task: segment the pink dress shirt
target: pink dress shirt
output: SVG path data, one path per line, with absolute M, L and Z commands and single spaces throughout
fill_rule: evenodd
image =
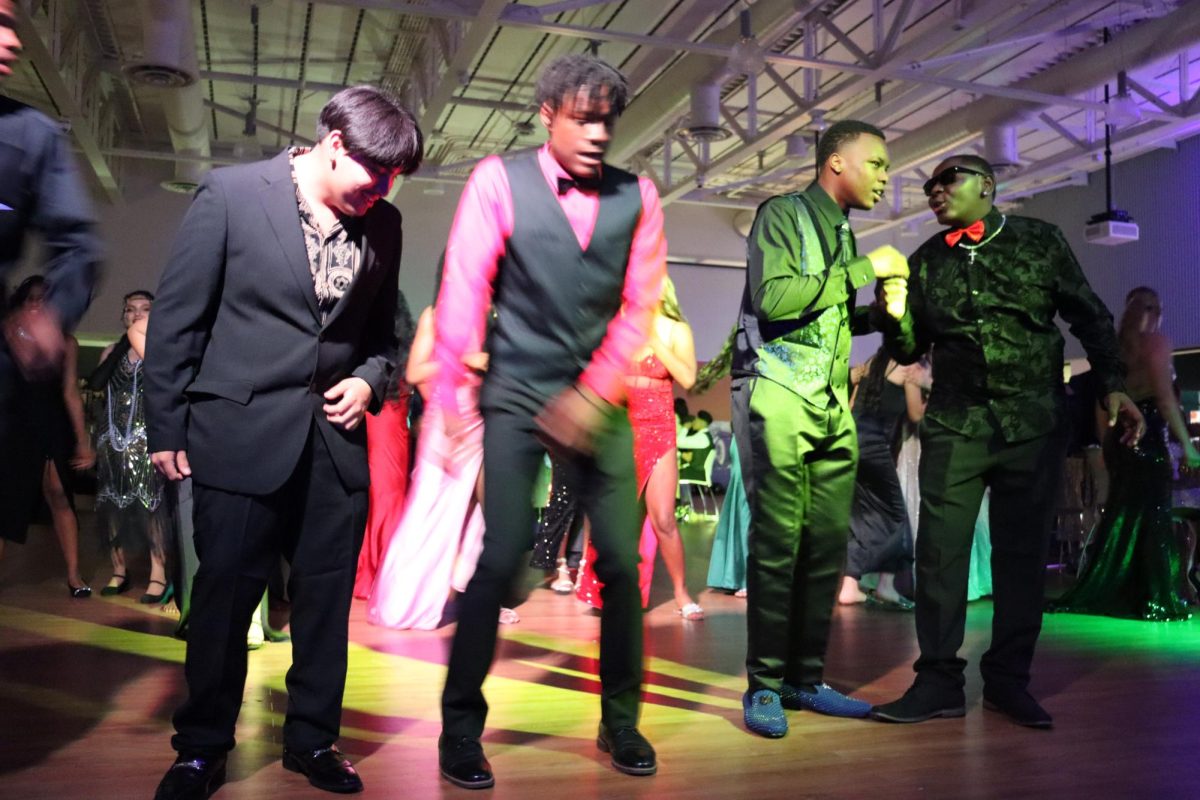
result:
M 444 409 L 457 409 L 460 417 L 470 411 L 461 406 L 456 388 L 466 382 L 468 369 L 462 362 L 464 356 L 481 350 L 497 269 L 514 226 L 514 203 L 504 166 L 498 156 L 488 156 L 476 166 L 464 188 L 448 240 L 442 282 L 436 306 L 436 333 L 435 356 L 439 366 L 434 393 Z M 663 216 L 657 190 L 649 179 L 638 177 L 643 209 L 633 236 L 622 296 L 623 308 L 608 325 L 605 336 L 578 381 L 608 402 L 616 405 L 624 399 L 623 377 L 636 350 L 646 342 L 666 271 L 667 246 L 663 230 Z M 557 197 L 582 249 L 588 247 L 600 208 L 599 192 L 574 187 Z M 549 151 L 548 143 L 537 152 L 538 162 L 550 188 L 557 193 L 557 179 L 570 177 Z

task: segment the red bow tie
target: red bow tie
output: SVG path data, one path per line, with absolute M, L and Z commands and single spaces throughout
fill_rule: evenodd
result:
M 945 239 L 947 246 L 954 247 L 964 235 L 973 241 L 978 242 L 983 238 L 985 231 L 985 225 L 981 218 L 969 226 L 964 228 L 953 230 L 945 234 Z

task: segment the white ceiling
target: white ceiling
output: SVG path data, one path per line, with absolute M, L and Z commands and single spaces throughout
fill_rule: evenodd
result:
M 533 81 L 549 58 L 592 47 L 626 73 L 636 94 L 618 129 L 610 159 L 656 180 L 665 201 L 751 208 L 768 195 L 812 180 L 811 141 L 826 121 L 855 116 L 885 129 L 894 163 L 889 201 L 861 219 L 864 232 L 905 224 L 927 210 L 920 189 L 932 165 L 949 153 L 976 150 L 996 161 L 1006 140 L 1016 164 L 1004 174 L 1000 198 L 1010 200 L 1085 179 L 1086 173 L 1102 167 L 1106 118 L 1119 125 L 1111 134 L 1114 159 L 1123 159 L 1200 133 L 1200 3 L 1195 0 L 830 0 L 698 0 L 427 0 L 421 3 L 380 0 L 35 0 L 19 0 L 18 22 L 26 44 L 24 66 L 3 90 L 66 120 L 95 186 L 120 203 L 123 173 L 139 158 L 175 161 L 183 186 L 212 164 L 248 159 L 312 137 L 317 112 L 333 90 L 348 83 L 384 83 L 399 92 L 417 111 L 430 144 L 425 166 L 410 180 L 461 183 L 476 159 L 535 145 L 543 138 L 532 103 Z M 706 144 L 687 133 L 698 125 L 688 105 L 695 85 L 714 85 L 720 97 L 717 139 Z M 1116 99 L 1122 69 L 1128 96 L 1105 110 L 1104 85 Z M 175 79 L 196 81 L 185 88 L 157 88 L 143 83 Z

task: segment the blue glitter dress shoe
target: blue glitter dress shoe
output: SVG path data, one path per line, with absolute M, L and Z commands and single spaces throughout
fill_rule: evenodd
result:
M 1005 714 L 1016 724 L 1037 729 L 1050 729 L 1053 725 L 1052 717 L 1026 690 L 1016 688 L 999 690 L 985 685 L 983 693 L 983 707 L 988 710 L 995 711 Z
M 285 747 L 283 751 L 282 764 L 285 769 L 305 775 L 312 786 L 322 790 L 337 793 L 355 793 L 363 791 L 363 783 L 349 760 L 334 746 L 307 751 L 293 751 Z
M 226 768 L 226 754 L 212 755 L 201 755 L 193 753 L 181 753 L 160 781 L 153 800 L 206 800 L 225 782 Z
M 965 702 L 962 690 L 941 689 L 915 682 L 901 698 L 890 703 L 873 707 L 869 713 L 872 718 L 880 721 L 896 723 L 916 723 L 939 717 L 946 718 L 956 718 L 965 716 Z
M 761 689 L 753 692 L 747 690 L 743 696 L 744 721 L 748 730 L 768 738 L 781 738 L 788 733 L 788 723 L 781 703 L 779 694 L 768 689 Z
M 495 782 L 490 764 L 484 755 L 479 739 L 470 737 L 454 737 L 443 734 L 438 741 L 440 774 L 449 782 L 462 788 L 471 789 L 482 789 L 492 787 Z
M 784 683 L 779 697 L 784 708 L 795 710 L 806 710 L 831 716 L 850 718 L 866 718 L 872 709 L 871 704 L 845 695 L 824 683 L 817 685 L 812 692 Z
M 599 727 L 597 746 L 602 752 L 611 753 L 611 762 L 615 769 L 623 773 L 634 776 L 646 776 L 655 774 L 657 770 L 656 755 L 654 749 L 640 732 L 634 727 L 623 727 L 611 730 L 602 722 Z

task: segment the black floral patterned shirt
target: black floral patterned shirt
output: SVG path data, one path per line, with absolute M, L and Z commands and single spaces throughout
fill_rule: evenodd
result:
M 1001 215 L 994 207 L 985 218 L 985 235 L 977 245 L 964 237 L 954 248 L 947 245 L 942 232 L 927 241 L 910 257 L 909 310 L 897 324 L 885 325 L 885 342 L 895 360 L 908 364 L 933 348 L 933 386 L 927 413 L 931 419 L 967 435 L 985 434 L 996 421 L 1006 441 L 1020 441 L 1048 433 L 1061 422 L 1063 411 L 1063 338 L 1054 318 L 1059 315 L 1083 346 L 1104 393 L 1123 390 L 1123 376 L 1111 314 L 1089 285 L 1062 232 L 1056 226 L 1033 218 Z
M 361 264 L 360 227 L 359 220 L 354 218 L 339 219 L 329 231 L 322 232 L 311 208 L 300 191 L 295 173 L 294 160 L 297 155 L 307 152 L 308 148 L 293 147 L 288 151 L 302 229 L 315 292 L 323 324 L 354 279 Z

